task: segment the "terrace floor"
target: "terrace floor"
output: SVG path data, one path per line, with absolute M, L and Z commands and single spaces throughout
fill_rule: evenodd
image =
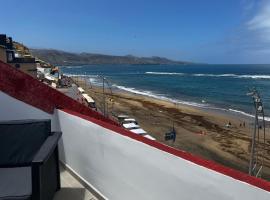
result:
M 60 168 L 61 174 L 61 190 L 56 193 L 54 199 L 52 200 L 99 200 L 91 193 L 77 180 L 66 170 L 62 167 Z

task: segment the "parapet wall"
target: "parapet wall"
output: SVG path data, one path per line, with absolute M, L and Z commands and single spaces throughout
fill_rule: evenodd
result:
M 64 108 L 84 114 L 109 123 L 117 125 L 117 123 L 103 116 L 99 113 L 95 111 L 90 109 L 86 106 L 56 90 L 42 83 L 36 79 L 25 73 L 7 64 L 0 61 L 0 90 L 5 93 L 36 108 L 37 108 L 47 113 L 53 113 L 56 108 Z
M 110 127 L 103 123 L 96 122 L 89 118 L 84 119 L 78 114 L 66 111 L 59 110 L 58 115 L 60 128 L 63 132 L 63 145 L 61 151 L 61 157 L 66 164 L 109 199 L 121 200 L 154 199 L 152 200 L 177 199 L 188 200 L 192 199 L 219 200 L 241 200 L 239 199 L 252 200 L 256 199 L 265 200 L 270 199 L 270 193 L 254 186 L 199 165 L 182 158 L 156 148 L 152 146 L 123 135 L 116 132 L 117 128 Z

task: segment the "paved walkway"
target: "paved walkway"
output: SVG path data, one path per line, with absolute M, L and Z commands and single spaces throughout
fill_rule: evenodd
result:
M 61 169 L 61 190 L 56 193 L 54 199 L 55 200 L 99 200 L 92 194 L 79 182 L 67 171 L 62 168 Z

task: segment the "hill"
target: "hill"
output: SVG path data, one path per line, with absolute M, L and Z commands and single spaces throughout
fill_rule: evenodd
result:
M 170 60 L 166 58 L 154 56 L 152 57 L 138 57 L 130 55 L 124 56 L 118 56 L 98 54 L 88 53 L 74 53 L 51 49 L 30 49 L 31 54 L 45 61 L 55 65 L 76 65 L 99 64 L 158 64 L 186 64 L 189 62 L 176 61 Z

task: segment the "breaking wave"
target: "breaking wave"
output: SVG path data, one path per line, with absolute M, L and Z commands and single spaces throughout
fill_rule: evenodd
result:
M 215 77 L 237 77 L 237 75 L 233 74 L 190 74 L 193 76 L 200 76 Z
M 70 77 L 90 77 L 90 75 L 80 74 L 74 74 L 64 73 L 63 75 Z
M 145 72 L 145 74 L 161 75 L 184 75 L 184 73 L 169 72 Z
M 196 107 L 222 111 L 229 112 L 241 115 L 246 117 L 253 118 L 254 118 L 254 115 L 247 113 L 243 111 L 229 108 L 222 108 L 213 106 L 206 103 L 198 103 L 189 101 L 185 101 L 168 97 L 166 95 L 153 92 L 153 91 L 146 90 L 142 90 L 131 87 L 127 87 L 119 85 L 113 84 L 112 86 L 115 88 L 126 91 L 132 93 L 146 96 L 175 103 L 192 106 Z M 253 79 L 270 79 L 270 75 L 247 75 L 225 74 L 194 74 L 167 72 L 145 72 L 145 74 L 160 75 L 172 75 L 187 76 L 208 77 L 228 77 L 232 78 Z M 63 75 L 66 75 L 72 77 L 80 77 L 85 78 L 92 84 L 98 86 L 102 86 L 102 82 L 100 78 L 97 77 L 97 75 L 74 74 L 70 73 L 67 73 Z M 269 121 L 270 123 L 270 117 L 266 116 L 264 121 Z
M 194 76 L 199 76 L 214 77 L 225 77 L 240 78 L 244 78 L 259 79 L 270 79 L 270 75 L 244 75 L 228 74 L 191 74 Z
M 207 104 L 202 104 L 194 102 L 183 101 L 174 99 L 164 96 L 161 94 L 157 94 L 150 91 L 144 90 L 140 90 L 133 88 L 122 86 L 116 85 L 114 84 L 113 86 L 121 90 L 123 90 L 132 93 L 146 96 L 151 97 L 162 100 L 170 101 L 170 102 L 182 104 L 192 106 L 199 107 L 203 108 L 207 106 Z
M 228 109 L 229 111 L 240 114 L 245 116 L 254 118 L 254 115 L 249 114 L 245 112 L 233 109 Z M 270 117 L 265 117 L 265 121 L 270 121 Z M 262 119 L 262 117 L 259 117 L 259 119 Z
M 83 66 L 61 66 L 61 67 L 69 69 L 76 69 L 83 68 Z
M 241 75 L 238 77 L 245 78 L 260 79 L 270 79 L 270 75 Z
M 98 86 L 102 86 L 102 80 L 100 78 L 99 79 L 97 75 L 92 75 L 78 74 L 64 73 L 66 74 L 62 74 L 67 76 L 70 77 L 75 77 L 82 78 L 82 80 L 86 79 L 89 83 L 90 84 L 92 84 Z
M 245 74 L 247 75 L 228 74 L 190 74 L 184 73 L 168 72 L 145 72 L 145 74 L 160 75 L 184 75 L 189 76 L 206 77 L 225 77 L 238 78 L 255 79 L 270 79 L 270 75 L 251 75 Z
M 173 99 L 162 95 L 163 94 L 157 94 L 150 91 L 144 90 L 140 90 L 133 88 L 122 86 L 116 85 L 114 84 L 113 86 L 121 90 L 123 90 L 132 93 L 146 96 L 162 100 L 169 101 L 173 103 L 177 103 L 185 105 L 197 107 L 202 108 L 212 109 L 215 110 L 226 111 L 239 114 L 247 117 L 254 118 L 254 115 L 238 110 L 233 109 L 229 109 L 214 107 L 208 104 L 204 103 L 200 103 L 185 101 Z M 270 121 L 270 117 L 265 117 L 265 121 Z M 261 117 L 258 118 L 262 119 Z

